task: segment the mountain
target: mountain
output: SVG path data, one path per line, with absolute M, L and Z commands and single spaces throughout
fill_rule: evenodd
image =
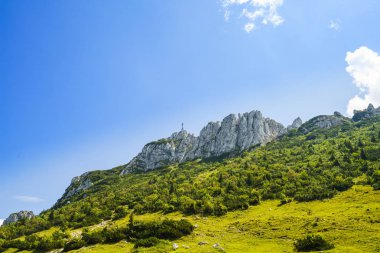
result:
M 366 110 L 359 111 L 361 110 L 356 110 L 354 111 L 354 115 L 352 119 L 352 120 L 356 122 L 366 118 L 370 118 L 377 115 L 378 117 L 380 114 L 380 107 L 376 108 L 371 104 L 370 103 Z
M 146 144 L 141 152 L 127 164 L 108 170 L 91 171 L 73 179 L 63 195 L 52 208 L 31 219 L 9 224 L 0 228 L 0 249 L 17 248 L 21 250 L 52 249 L 63 248 L 68 251 L 86 246 L 119 242 L 117 247 L 140 253 L 139 248 L 151 245 L 153 252 L 174 250 L 175 244 L 185 251 L 179 242 L 194 242 L 190 248 L 196 252 L 210 252 L 224 248 L 231 252 L 248 251 L 227 238 L 235 238 L 241 242 L 253 240 L 287 246 L 283 249 L 260 246 L 260 252 L 290 251 L 293 241 L 311 232 L 321 234 L 336 245 L 337 252 L 355 251 L 360 252 L 372 252 L 379 247 L 380 215 L 380 204 L 378 191 L 380 187 L 380 117 L 377 113 L 378 109 L 370 107 L 362 111 L 356 111 L 352 120 L 337 113 L 317 116 L 303 123 L 299 118 L 286 128 L 256 111 L 237 116 L 233 115 L 228 116 L 220 122 L 209 123 L 197 137 L 182 130 L 167 138 Z M 215 222 L 215 227 L 224 226 L 220 233 L 210 227 L 199 227 L 209 225 L 206 219 Z M 206 239 L 215 241 L 208 247 Z M 277 216 L 269 214 L 275 208 Z M 161 240 L 173 241 L 173 245 Z M 356 220 L 359 228 L 351 221 Z M 121 242 L 128 239 L 128 245 Z M 351 246 L 345 248 L 344 242 Z
M 249 113 L 235 115 L 231 114 L 226 117 L 221 122 L 209 122 L 200 132 L 198 138 L 184 130 L 173 133 L 170 137 L 157 140 L 146 144 L 140 153 L 127 164 L 119 167 L 120 175 L 124 175 L 133 172 L 141 172 L 197 159 L 209 159 L 215 157 L 232 157 L 242 152 L 258 145 L 263 145 L 293 130 L 306 134 L 318 129 L 328 129 L 335 126 L 351 124 L 356 119 L 366 119 L 379 115 L 375 112 L 380 111 L 380 107 L 376 109 L 370 104 L 366 110 L 362 111 L 355 111 L 353 119 L 345 117 L 340 113 L 335 111 L 333 115 L 320 115 L 313 118 L 304 123 L 299 117 L 295 119 L 291 125 L 286 128 L 281 124 L 271 119 L 263 117 L 260 111 L 252 111 Z M 74 178 L 62 197 L 57 202 L 56 206 L 62 205 L 69 200 L 72 196 L 86 190 L 93 185 L 93 181 L 91 172 L 87 172 L 82 175 Z M 113 170 L 106 172 L 112 174 L 116 172 Z
M 15 223 L 22 220 L 29 220 L 33 218 L 34 216 L 33 212 L 31 211 L 21 211 L 17 213 L 14 213 L 10 214 L 8 218 L 4 220 L 3 225 L 12 224 L 10 223 Z
M 197 158 L 205 158 L 218 156 L 232 152 L 240 152 L 258 144 L 264 144 L 272 140 L 285 133 L 286 129 L 279 123 L 271 119 L 263 117 L 260 111 L 252 111 L 249 113 L 245 113 L 241 115 L 230 114 L 220 122 L 210 122 L 201 130 L 198 138 L 182 129 L 179 133 L 173 133 L 170 137 L 162 139 L 146 144 L 141 152 L 126 165 L 122 173 L 123 174 L 133 171 L 140 170 L 144 171 L 161 167 L 171 164 L 193 160 Z
M 171 164 L 189 161 L 199 158 L 203 159 L 205 158 L 216 157 L 227 154 L 232 155 L 248 149 L 256 145 L 265 144 L 284 134 L 290 129 L 296 129 L 303 121 L 298 117 L 287 129 L 281 124 L 269 118 L 263 117 L 261 111 L 251 111 L 251 112 L 237 115 L 231 114 L 226 117 L 220 122 L 209 122 L 200 132 L 198 137 L 194 136 L 183 129 L 179 132 L 173 133 L 170 137 L 151 142 L 145 145 L 140 153 L 130 161 L 127 165 L 123 166 L 122 175 L 132 172 L 142 171 L 146 171 L 166 166 Z M 80 176 L 74 178 L 62 197 L 57 204 L 61 204 L 77 193 L 87 189 L 93 184 L 88 172 Z

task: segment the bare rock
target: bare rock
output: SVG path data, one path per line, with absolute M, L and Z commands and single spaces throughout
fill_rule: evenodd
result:
M 17 222 L 18 221 L 25 220 L 29 220 L 33 218 L 35 216 L 32 211 L 21 211 L 17 213 L 14 213 L 10 214 L 8 218 L 5 221 L 4 219 L 3 225 L 6 225 Z
M 173 133 L 170 137 L 146 144 L 140 153 L 127 164 L 121 174 L 125 174 L 132 171 L 145 171 L 168 165 L 175 163 L 179 163 L 200 158 L 206 158 L 218 156 L 232 152 L 239 152 L 259 144 L 265 144 L 283 134 L 287 131 L 281 124 L 271 119 L 263 117 L 260 111 L 254 111 L 240 115 L 231 114 L 226 117 L 220 122 L 210 122 L 201 130 L 198 137 L 195 136 L 182 129 L 179 133 Z
M 299 131 L 305 134 L 319 128 L 325 129 L 330 128 L 334 126 L 340 125 L 351 122 L 351 120 L 350 119 L 345 117 L 339 113 L 335 112 L 334 115 L 323 115 L 317 116 L 311 119 L 300 126 L 298 130 Z
M 363 111 L 358 110 L 354 110 L 354 114 L 352 120 L 356 122 L 357 122 L 364 119 L 373 117 L 374 116 L 380 116 L 380 107 L 376 108 L 371 104 L 369 104 L 367 108 L 368 109 L 361 110 Z

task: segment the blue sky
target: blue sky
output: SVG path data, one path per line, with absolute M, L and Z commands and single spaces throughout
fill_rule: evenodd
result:
M 61 196 L 73 177 L 89 170 L 110 168 L 128 162 L 148 142 L 168 135 L 179 130 L 183 121 L 187 130 L 196 134 L 209 121 L 222 119 L 225 115 L 259 109 L 266 115 L 286 125 L 299 115 L 304 121 L 319 114 L 330 114 L 336 110 L 346 113 L 347 109 L 361 107 L 368 102 L 380 106 L 379 57 L 376 52 L 380 52 L 380 34 L 377 29 L 380 22 L 380 0 L 330 0 L 308 1 L 283 0 L 230 0 L 154 1 L 142 0 L 120 1 L 76 0 L 54 1 L 47 0 L 25 1 L 2 0 L 0 6 L 0 218 L 6 218 L 9 213 L 25 209 L 37 212 L 48 208 Z

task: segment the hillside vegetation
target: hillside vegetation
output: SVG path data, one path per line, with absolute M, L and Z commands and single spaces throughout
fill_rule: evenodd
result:
M 121 167 L 106 171 L 91 172 L 88 176 L 94 185 L 49 209 L 37 217 L 0 228 L 0 246 L 4 249 L 14 247 L 30 249 L 36 249 L 45 243 L 45 249 L 60 248 L 80 241 L 77 247 L 99 243 L 111 243 L 104 228 L 94 243 L 83 242 L 84 238 L 73 236 L 68 232 L 105 222 L 109 224 L 117 223 L 135 214 L 150 217 L 157 215 L 177 220 L 185 215 L 188 221 L 193 224 L 202 224 L 189 236 L 187 232 L 172 238 L 163 236 L 158 239 L 178 240 L 195 248 L 198 239 L 206 238 L 209 243 L 219 243 L 228 252 L 261 252 L 250 250 L 256 247 L 264 252 L 287 252 L 293 250 L 293 241 L 309 233 L 322 233 L 337 246 L 331 250 L 346 249 L 351 252 L 376 252 L 379 248 L 379 214 L 380 164 L 380 121 L 377 116 L 355 123 L 348 122 L 328 129 L 316 129 L 306 134 L 293 130 L 278 140 L 261 147 L 255 147 L 234 157 L 218 157 L 177 164 L 146 172 L 126 174 L 120 177 Z M 115 232 L 119 236 L 114 240 L 129 239 L 136 245 L 136 240 L 147 239 L 141 242 L 142 246 L 156 245 L 155 251 L 161 247 L 165 251 L 173 246 L 167 242 L 146 236 L 136 236 L 126 224 Z M 31 240 L 35 232 L 56 228 L 56 232 Z M 101 247 L 131 247 L 121 243 Z M 160 230 L 163 223 L 159 223 L 151 225 Z M 325 201 L 344 191 L 334 199 Z M 209 252 L 200 248 L 198 252 Z M 171 234 L 173 229 L 166 226 Z M 205 244 L 206 248 L 210 249 L 211 245 Z M 53 245 L 58 240 L 61 244 Z M 142 252 L 158 252 L 146 250 Z M 180 247 L 178 251 L 186 249 Z

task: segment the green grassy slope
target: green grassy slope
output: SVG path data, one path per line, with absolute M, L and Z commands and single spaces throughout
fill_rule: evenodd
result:
M 172 252 L 172 243 L 177 243 L 179 247 L 175 252 L 222 252 L 212 246 L 217 243 L 227 252 L 293 252 L 293 244 L 294 240 L 306 234 L 320 234 L 335 245 L 334 249 L 326 252 L 380 252 L 380 194 L 368 186 L 355 186 L 351 189 L 339 194 L 333 198 L 328 200 L 297 203 L 293 202 L 283 205 L 277 200 L 264 201 L 260 205 L 251 207 L 246 210 L 234 211 L 220 217 L 211 216 L 203 217 L 197 215 L 185 216 L 190 222 L 198 226 L 192 234 L 171 242 L 164 242 L 156 247 L 140 249 L 136 252 Z M 90 246 L 72 252 L 94 253 L 99 252 L 134 252 L 133 243 L 122 241 L 115 244 L 107 244 Z M 182 219 L 184 215 L 177 212 L 172 214 L 155 213 L 136 216 L 136 220 L 157 220 L 166 218 L 175 219 Z M 128 217 L 114 222 L 119 225 L 128 224 Z M 207 242 L 207 244 L 200 246 L 198 242 Z
M 122 168 L 92 172 L 88 176 L 95 185 L 69 199 L 70 203 L 61 203 L 30 221 L 24 221 L 0 228 L 0 246 L 9 242 L 18 237 L 28 235 L 54 227 L 62 231 L 70 231 L 112 220 L 120 223 L 133 209 L 136 214 L 144 214 L 139 217 L 158 217 L 157 213 L 176 219 L 183 215 L 188 215 L 188 219 L 194 224 L 204 224 L 196 228 L 193 234 L 180 239 L 179 244 L 186 244 L 196 251 L 205 252 L 216 242 L 220 243 L 225 250 L 231 252 L 261 252 L 255 250 L 278 252 L 291 251 L 293 240 L 309 232 L 321 233 L 337 245 L 335 252 L 349 251 L 366 252 L 376 252 L 379 246 L 371 241 L 378 241 L 379 210 L 377 205 L 380 185 L 380 119 L 375 117 L 356 123 L 348 122 L 329 129 L 318 129 L 306 134 L 292 131 L 278 140 L 231 158 L 217 158 L 187 162 L 143 173 L 133 173 L 122 176 L 119 175 Z M 92 249 L 119 247 L 132 248 L 131 243 L 119 243 L 115 245 L 96 246 Z M 172 247 L 170 243 L 163 242 L 153 250 L 161 248 L 164 252 Z M 206 240 L 210 243 L 199 248 L 195 247 L 199 240 Z M 208 218 L 196 220 L 196 215 Z M 368 187 L 360 185 L 371 185 L 375 191 Z

